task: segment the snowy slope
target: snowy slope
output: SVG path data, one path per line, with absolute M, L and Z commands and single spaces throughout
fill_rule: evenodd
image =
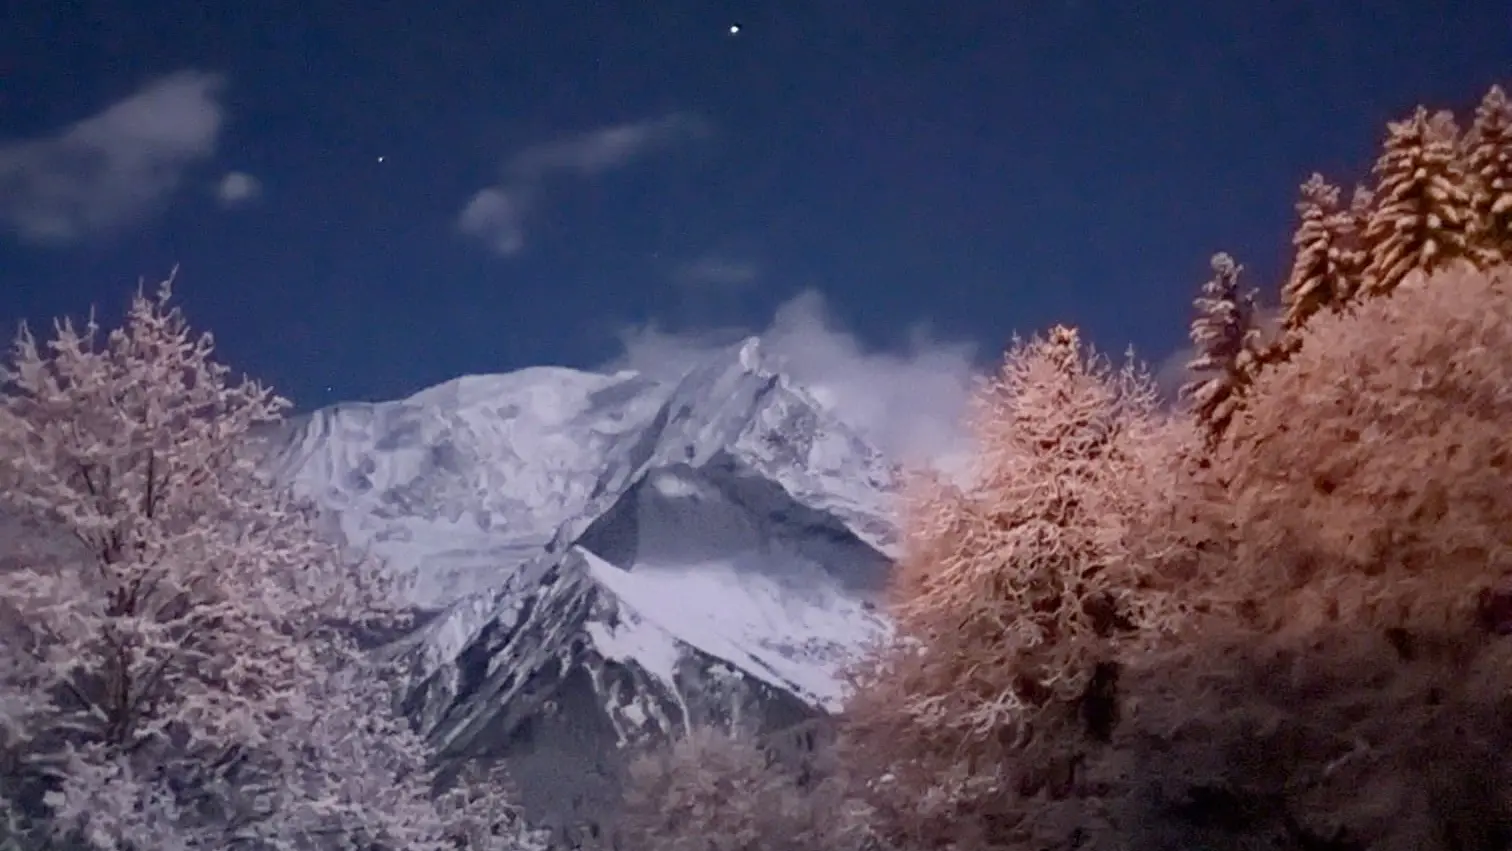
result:
M 765 361 L 753 338 L 695 365 L 677 382 L 656 382 L 630 371 L 609 375 L 551 368 L 460 378 L 394 402 L 336 406 L 305 416 L 272 438 L 272 467 L 335 520 L 344 536 L 408 580 L 415 605 L 437 614 L 394 649 L 411 663 L 410 706 L 431 736 L 453 753 L 515 750 L 553 706 L 602 717 L 615 742 L 738 714 L 762 727 L 833 709 L 841 698 L 838 671 L 886 627 L 872 604 L 887 572 L 896 533 L 889 520 L 895 471 L 866 441 Z
M 637 447 L 668 391 L 632 374 L 600 375 L 557 368 L 533 368 L 502 375 L 462 377 L 392 403 L 336 405 L 295 420 L 282 436 L 274 461 L 286 480 L 338 518 L 344 537 L 410 578 L 416 605 L 438 609 L 470 593 L 486 590 L 541 551 L 565 521 L 582 515 L 592 497 L 618 474 L 627 475 L 645 453 Z
M 677 637 L 685 644 L 817 706 L 832 710 L 841 698 L 833 672 L 881 629 L 872 604 L 885 576 L 888 562 L 878 551 L 832 515 L 809 508 L 732 455 L 720 453 L 701 466 L 675 465 L 653 469 L 624 494 L 618 504 L 580 537 L 578 543 L 596 557 L 589 560 L 591 575 L 626 606 Z
M 610 375 L 551 368 L 460 378 L 394 402 L 341 405 L 314 412 L 271 436 L 269 464 L 327 512 L 347 538 L 408 580 L 415 605 L 435 615 L 392 649 L 410 665 L 407 705 L 433 740 L 451 754 L 503 754 L 540 807 L 558 813 L 560 802 L 592 799 L 592 778 L 613 775 L 603 756 L 644 735 L 666 734 L 692 722 L 738 723 L 771 729 L 833 710 L 840 700 L 839 669 L 887 627 L 873 606 L 890 564 L 896 533 L 889 520 L 895 470 L 867 441 L 766 362 L 754 338 L 695 365 L 676 382 L 658 382 L 629 371 Z

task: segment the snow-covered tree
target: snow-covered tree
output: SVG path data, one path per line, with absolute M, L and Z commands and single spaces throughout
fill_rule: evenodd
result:
M 1420 106 L 1410 119 L 1391 123 L 1383 152 L 1372 170 L 1378 179 L 1374 191 L 1374 204 L 1362 236 L 1369 257 L 1363 274 L 1363 295 L 1374 296 L 1391 293 L 1411 271 L 1433 272 L 1470 255 L 1473 215 L 1470 183 L 1459 150 L 1459 131 L 1450 112 L 1430 113 Z
M 1057 325 L 1048 335 L 1017 342 L 1006 355 L 999 373 L 974 399 L 971 423 L 980 447 L 966 488 L 923 479 L 912 493 L 906 526 L 908 543 L 895 580 L 894 616 L 903 634 L 945 641 L 936 685 L 963 711 L 955 718 L 935 717 L 941 692 L 921 690 L 910 703 L 919 720 L 976 731 L 1021 724 L 1049 705 L 1073 703 L 1090 683 L 1097 655 L 1136 627 L 1158 627 L 1166 613 L 1152 576 L 1165 554 L 1157 537 L 1133 531 L 1151 507 L 1149 490 L 1170 461 L 1180 433 L 1160 415 L 1155 388 L 1147 373 L 1132 360 L 1120 368 L 1080 340 L 1077 330 Z
M 617 847 L 631 851 L 884 851 L 868 824 L 869 807 L 847 793 L 841 777 L 817 776 L 802 784 L 798 772 L 774 758 L 764 746 L 744 734 L 695 726 L 661 749 L 639 755 L 630 765 L 616 832 Z
M 192 333 L 165 282 L 154 298 L 138 292 L 122 327 L 103 335 L 96 321 L 58 323 L 45 343 L 23 326 L 0 382 L 0 506 L 77 543 L 70 558 L 34 558 L 0 572 L 0 745 L 17 770 L 0 780 L 0 802 L 26 815 L 32 836 L 59 836 L 107 851 L 342 848 L 423 850 L 447 847 L 424 744 L 392 710 L 390 695 L 347 631 L 400 618 L 390 584 L 316 535 L 311 513 L 265 479 L 245 446 L 251 429 L 277 420 L 289 402 L 213 360 L 213 338 Z
M 1244 389 L 1253 379 L 1262 357 L 1262 339 L 1257 320 L 1254 291 L 1240 288 L 1239 278 L 1242 268 L 1227 254 L 1219 253 L 1210 260 L 1215 275 L 1204 284 L 1200 295 L 1194 302 L 1198 314 L 1191 324 L 1190 334 L 1197 356 L 1186 367 L 1196 376 L 1181 388 L 1181 395 L 1190 403 L 1194 415 L 1212 437 L 1220 436 L 1235 413 Z
M 1259 610 L 1283 623 L 1361 623 L 1377 628 L 1452 630 L 1468 624 L 1479 593 L 1503 591 L 1512 547 L 1512 434 L 1507 428 L 1512 402 L 1512 268 L 1477 271 L 1465 265 L 1435 273 L 1421 286 L 1402 288 L 1388 298 L 1364 300 L 1354 311 L 1321 314 L 1303 331 L 1303 343 L 1289 361 L 1266 370 L 1253 385 L 1243 411 L 1231 425 L 1226 453 L 1217 459 L 1229 491 L 1232 528 L 1241 546 L 1221 570 L 1221 583 L 1257 603 Z
M 1301 199 L 1296 207 L 1300 221 L 1292 241 L 1296 251 L 1288 279 L 1282 288 L 1283 326 L 1289 333 L 1297 330 L 1316 312 L 1348 302 L 1359 288 L 1363 257 L 1358 245 L 1359 222 L 1355 207 L 1341 208 L 1339 189 L 1326 181 L 1321 174 L 1314 173 L 1301 187 Z
M 448 787 L 437 798 L 437 807 L 443 823 L 443 836 L 453 849 L 460 851 L 544 851 L 551 847 L 549 831 L 532 828 L 525 820 L 521 809 L 513 801 L 514 784 L 499 762 L 488 763 L 473 761 L 460 766 Z
M 1483 267 L 1512 261 L 1512 102 L 1501 87 L 1493 86 L 1480 103 L 1465 142 L 1465 159 L 1472 185 L 1474 220 L 1478 259 Z
M 1177 468 L 1193 437 L 1184 418 L 1163 416 L 1153 381 L 1132 359 L 1120 369 L 1081 341 L 1075 329 L 1057 326 L 1047 336 L 1015 341 L 997 373 L 974 398 L 970 425 L 977 448 L 960 483 L 921 473 L 909 486 L 903 519 L 905 546 L 893 581 L 895 638 L 857 669 L 843 724 L 849 758 L 865 764 L 864 776 L 889 779 L 872 787 L 894 838 L 949 835 L 963 847 L 977 847 L 953 832 L 966 821 L 1010 824 L 1025 817 L 1026 801 L 1074 762 L 1081 744 L 1107 734 L 1112 705 L 1108 699 L 1119 658 L 1176 626 L 1182 616 L 1170 595 L 1167 569 L 1190 558 L 1189 544 L 1168 525 Z

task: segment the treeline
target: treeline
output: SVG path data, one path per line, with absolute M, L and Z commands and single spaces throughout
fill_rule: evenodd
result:
M 801 760 L 780 760 L 754 742 L 702 730 L 636 764 L 617 841 L 632 851 L 710 851 L 984 849 L 1502 849 L 1512 846 L 1512 652 L 1501 636 L 1512 629 L 1512 132 L 1512 105 L 1493 87 L 1463 128 L 1452 114 L 1421 109 L 1390 126 L 1375 169 L 1348 197 L 1317 174 L 1301 186 L 1293 265 L 1276 287 L 1281 327 L 1265 330 L 1239 264 L 1220 253 L 1195 305 L 1193 378 L 1177 411 L 1162 405 L 1144 367 L 1103 357 L 1066 326 L 1014 344 L 977 396 L 970 421 L 979 449 L 965 481 L 916 474 L 906 492 L 906 546 L 892 586 L 896 637 L 852 672 L 853 692 L 832 746 Z

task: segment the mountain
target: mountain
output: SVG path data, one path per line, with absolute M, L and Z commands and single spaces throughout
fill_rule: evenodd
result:
M 896 471 L 864 438 L 775 368 L 752 338 L 695 364 L 678 382 L 658 382 L 631 371 L 605 375 L 551 367 L 460 378 L 394 402 L 336 405 L 291 421 L 275 439 L 270 462 L 279 475 L 326 512 L 350 544 L 367 549 L 402 578 L 415 606 L 430 614 L 424 625 L 389 649 L 408 667 L 405 706 L 447 755 L 505 757 L 533 815 L 567 830 L 595 819 L 613 796 L 624 747 L 696 723 L 733 723 L 768 732 L 823 715 L 839 706 L 841 667 L 888 627 L 874 609 L 897 541 L 889 516 Z

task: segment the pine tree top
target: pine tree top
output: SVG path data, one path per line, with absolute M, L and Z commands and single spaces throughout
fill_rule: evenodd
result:
M 1234 361 L 1250 344 L 1254 323 L 1255 303 L 1253 291 L 1242 291 L 1238 282 L 1243 269 L 1228 253 L 1218 253 L 1211 258 L 1210 265 L 1215 275 L 1202 285 L 1199 296 L 1192 302 L 1198 313 L 1190 325 L 1190 338 L 1198 354 L 1187 367 L 1194 371 L 1204 371 L 1223 368 Z
M 1428 182 L 1452 196 L 1468 196 L 1468 190 L 1463 180 L 1444 180 L 1462 175 L 1461 163 L 1458 154 L 1459 129 L 1452 114 L 1446 110 L 1431 114 L 1421 105 L 1409 119 L 1390 123 L 1382 153 L 1372 170 L 1379 180 L 1376 196 L 1385 205 L 1402 202 Z
M 1496 210 L 1497 215 L 1512 210 L 1512 103 L 1500 87 L 1492 86 L 1476 110 L 1474 120 L 1464 140 L 1466 166 L 1475 179 L 1476 189 L 1482 198 L 1482 203 L 1488 208 L 1496 205 L 1499 199 L 1507 197 L 1506 205 L 1510 210 Z
M 1341 192 L 1338 187 L 1328 182 L 1322 174 L 1314 172 L 1301 187 L 1302 200 L 1296 204 L 1297 213 L 1305 219 L 1311 214 L 1331 212 L 1338 207 Z

